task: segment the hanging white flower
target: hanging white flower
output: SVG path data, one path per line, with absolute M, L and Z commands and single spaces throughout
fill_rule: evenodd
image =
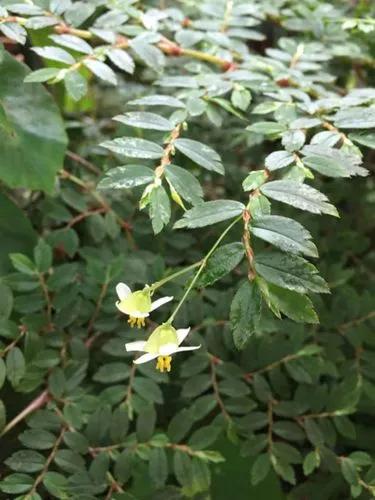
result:
M 149 316 L 150 313 L 159 307 L 173 299 L 173 297 L 163 297 L 154 301 L 151 300 L 151 288 L 146 286 L 143 290 L 132 292 L 130 288 L 124 283 L 117 283 L 116 290 L 119 299 L 116 303 L 116 307 L 125 314 L 129 315 L 128 321 L 131 327 L 136 326 L 139 328 L 145 325 L 145 318 Z
M 134 360 L 135 365 L 147 362 L 157 358 L 156 368 L 162 372 L 171 370 L 171 366 L 172 354 L 179 352 L 195 350 L 200 348 L 201 346 L 180 347 L 180 344 L 184 341 L 190 330 L 190 328 L 176 330 L 170 323 L 164 323 L 155 329 L 147 341 L 138 341 L 127 343 L 125 346 L 127 351 L 138 351 L 146 353 Z

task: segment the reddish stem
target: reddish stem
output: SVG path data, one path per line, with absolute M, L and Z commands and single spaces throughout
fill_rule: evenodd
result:
M 44 390 L 41 394 L 34 399 L 27 407 L 12 420 L 5 426 L 0 435 L 1 437 L 14 427 L 21 421 L 28 416 L 28 415 L 41 408 L 50 400 L 50 397 L 47 390 Z

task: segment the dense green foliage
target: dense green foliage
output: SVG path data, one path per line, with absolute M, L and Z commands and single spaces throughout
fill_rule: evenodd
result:
M 222 499 L 214 476 L 222 476 L 229 441 L 245 461 L 248 489 L 234 498 L 250 498 L 252 486 L 273 485 L 292 500 L 367 498 L 375 496 L 375 437 L 372 423 L 375 412 L 375 369 L 373 255 L 370 236 L 374 226 L 373 180 L 368 176 L 375 147 L 374 22 L 371 2 L 324 2 L 317 0 L 227 0 L 138 2 L 134 0 L 40 0 L 20 2 L 0 0 L 0 188 L 0 374 L 1 490 L 5 498 L 25 499 Z M 232 468 L 229 481 L 238 481 Z M 179 350 L 201 346 L 191 353 Z

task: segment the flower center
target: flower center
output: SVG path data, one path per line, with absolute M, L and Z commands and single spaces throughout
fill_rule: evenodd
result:
M 140 328 L 145 327 L 145 319 L 143 316 L 142 318 L 138 317 L 129 316 L 128 322 L 131 328 L 135 327 Z
M 140 290 L 142 291 L 137 291 L 122 299 L 119 305 L 120 309 L 127 314 L 132 315 L 130 314 L 138 312 L 143 313 L 149 313 L 151 309 L 151 301 L 150 292 L 147 290 Z
M 170 356 L 159 356 L 157 359 L 156 369 L 163 373 L 165 371 L 170 372 L 171 370 L 171 365 L 172 357 Z
M 162 356 L 166 356 L 175 351 L 178 347 L 178 341 L 177 334 L 175 328 L 171 325 L 165 323 L 156 328 L 147 341 L 144 350 L 149 353 L 157 354 Z M 166 346 L 173 348 L 168 352 L 164 350 Z

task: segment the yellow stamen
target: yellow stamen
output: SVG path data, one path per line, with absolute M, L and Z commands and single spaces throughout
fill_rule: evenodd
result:
M 164 363 L 163 358 L 164 357 L 160 356 L 157 358 L 156 369 L 156 370 L 160 370 L 158 371 L 162 372 L 164 371 Z
M 171 364 L 172 358 L 171 356 L 168 356 L 164 357 L 164 366 L 168 373 L 169 372 L 171 371 Z
M 171 365 L 172 357 L 170 356 L 159 356 L 157 359 L 156 369 L 163 373 L 165 371 L 170 372 L 171 370 Z
M 134 317 L 130 316 L 128 320 L 128 324 L 129 323 L 131 328 L 136 327 L 140 328 L 145 326 L 145 318 Z

